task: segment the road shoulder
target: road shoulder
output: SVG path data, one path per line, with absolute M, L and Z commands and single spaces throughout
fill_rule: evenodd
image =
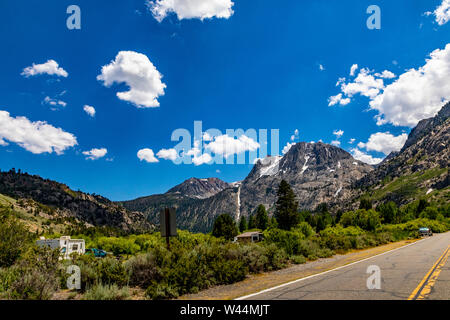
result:
M 234 284 L 214 287 L 200 292 L 196 294 L 191 294 L 182 296 L 178 299 L 185 300 L 230 300 L 251 294 L 306 277 L 317 274 L 337 268 L 369 258 L 413 243 L 418 240 L 405 240 L 398 242 L 392 243 L 368 249 L 357 251 L 353 251 L 343 255 L 336 255 L 332 257 L 319 260 L 300 265 L 294 265 L 287 268 L 271 272 L 248 276 L 245 280 Z

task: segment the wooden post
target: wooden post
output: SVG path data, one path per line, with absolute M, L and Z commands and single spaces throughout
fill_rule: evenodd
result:
M 165 223 L 166 231 L 166 238 L 167 248 L 170 252 L 170 229 L 171 231 L 170 224 L 170 215 L 169 208 L 165 208 L 165 215 L 166 225 Z

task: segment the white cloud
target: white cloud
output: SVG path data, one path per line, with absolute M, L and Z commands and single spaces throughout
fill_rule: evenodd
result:
M 54 127 L 42 121 L 32 122 L 24 117 L 18 117 L 14 118 L 10 116 L 9 112 L 5 111 L 0 111 L 0 141 L 3 141 L 3 146 L 6 140 L 17 144 L 23 148 L 35 154 L 48 153 L 54 153 L 61 155 L 68 148 L 77 145 L 77 139 L 73 134 L 66 132 L 59 128 Z
M 344 106 L 350 103 L 351 101 L 351 99 L 349 98 L 343 98 L 342 94 L 340 93 L 339 95 L 333 96 L 329 98 L 329 102 L 328 106 L 333 106 L 339 103 L 340 105 Z
M 212 158 L 212 156 L 208 153 L 203 153 L 200 149 L 200 142 L 198 141 L 194 141 L 194 148 L 186 152 L 187 157 L 188 156 L 192 156 L 192 162 L 193 162 L 195 166 L 197 166 L 211 162 Z
M 339 94 L 335 96 L 331 96 L 329 99 L 329 103 L 328 106 L 333 106 L 339 103 L 340 105 L 344 106 L 350 103 L 351 101 L 351 99 L 349 98 L 343 98 L 343 97 L 342 93 L 339 93 Z
M 353 64 L 351 67 L 350 72 L 350 76 L 354 76 L 356 71 L 358 68 L 358 64 Z
M 92 160 L 96 160 L 101 158 L 105 156 L 107 154 L 107 150 L 106 148 L 102 148 L 98 149 L 99 148 L 94 148 L 93 150 L 81 152 L 86 156 L 86 159 Z
M 329 98 L 329 107 L 342 102 L 345 97 L 349 99 L 358 94 L 369 98 L 370 109 L 378 111 L 376 117 L 378 125 L 390 123 L 396 126 L 403 126 L 414 127 L 420 120 L 433 117 L 450 98 L 450 43 L 445 48 L 434 50 L 421 68 L 408 70 L 402 74 L 392 83 L 385 85 L 383 79 L 391 79 L 396 76 L 387 70 L 380 74 L 374 74 L 368 69 L 361 69 L 357 78 L 352 82 L 346 83 L 340 79 L 337 84 L 341 89 L 341 93 Z
M 352 138 L 349 140 L 349 144 L 353 144 L 356 140 L 355 138 Z
M 297 144 L 295 143 L 290 143 L 288 142 L 286 146 L 283 148 L 282 153 L 284 155 L 289 152 L 289 151 L 292 147 L 293 146 Z
M 319 64 L 319 67 L 320 71 L 324 71 L 325 69 L 325 67 L 321 64 Z
M 372 75 L 370 69 L 364 68 L 360 70 L 358 76 L 354 80 L 354 82 L 344 83 L 341 84 L 341 89 L 343 94 L 344 94 L 349 98 L 353 97 L 356 94 L 360 94 L 367 97 L 373 98 L 379 94 L 380 90 L 384 88 L 384 83 L 382 79 L 377 79 Z
M 375 151 L 384 153 L 386 155 L 390 154 L 393 151 L 400 151 L 409 136 L 405 133 L 398 136 L 394 136 L 388 132 L 383 133 L 382 131 L 377 133 L 373 134 L 369 137 L 368 143 L 364 143 L 360 142 L 358 145 L 359 148 L 364 148 L 368 151 Z
M 96 111 L 94 107 L 87 105 L 86 104 L 83 108 L 83 109 L 90 117 L 94 117 L 96 113 Z
M 209 133 L 205 132 L 203 134 L 203 141 L 208 141 L 206 142 L 212 141 L 213 138 L 212 137 Z
M 293 141 L 294 141 L 299 138 L 299 131 L 300 130 L 296 129 L 295 128 L 294 133 L 295 134 L 291 135 L 290 140 Z
M 60 76 L 63 77 L 68 77 L 68 73 L 63 68 L 59 67 L 59 64 L 54 60 L 49 60 L 45 63 L 41 64 L 34 64 L 33 62 L 32 66 L 26 67 L 21 74 L 23 76 L 28 78 L 29 77 L 43 74 Z
M 447 44 L 443 50 L 437 49 L 431 53 L 424 66 L 417 69 L 411 69 L 400 75 L 398 79 L 384 89 L 383 93 L 373 99 L 370 103 L 371 109 L 378 111 L 377 124 L 380 125 L 387 123 L 391 123 L 396 126 L 405 126 L 412 127 L 416 125 L 420 120 L 432 117 L 441 109 L 445 102 L 450 100 L 450 44 Z
M 130 90 L 123 92 L 118 92 L 117 97 L 122 100 L 130 102 L 137 106 L 142 108 L 159 107 L 158 97 L 163 96 L 166 85 L 161 81 L 162 76 L 146 55 L 132 51 L 120 51 L 117 55 L 114 61 L 109 64 L 102 67 L 101 75 L 97 76 L 97 80 L 102 81 L 105 86 L 108 87 L 115 83 L 124 83 L 128 85 Z
M 198 166 L 200 165 L 209 163 L 212 159 L 211 155 L 207 153 L 202 153 L 204 154 L 197 154 L 193 157 L 192 161 L 194 164 L 194 165 Z
M 157 154 L 158 157 L 162 159 L 175 161 L 178 157 L 178 154 L 176 150 L 174 149 L 161 149 Z
M 443 0 L 441 4 L 438 6 L 434 12 L 427 12 L 426 15 L 434 15 L 435 17 L 435 21 L 441 26 L 445 24 L 449 21 L 450 21 L 450 0 Z
M 149 163 L 156 163 L 160 161 L 156 158 L 152 149 L 145 148 L 138 151 L 137 156 L 141 161 L 145 161 Z
M 344 132 L 343 130 L 334 130 L 333 133 L 337 138 L 338 139 L 343 136 Z
M 341 143 L 340 141 L 336 140 L 335 140 L 331 142 L 331 145 L 338 147 L 340 147 Z
M 351 153 L 352 155 L 355 159 L 371 165 L 374 165 L 378 164 L 384 160 L 381 158 L 375 158 L 368 154 L 363 152 L 356 148 L 353 149 L 351 149 Z
M 231 0 L 157 0 L 153 1 L 147 1 L 147 4 L 155 19 L 160 22 L 166 18 L 168 14 L 175 13 L 179 20 L 186 19 L 192 19 L 196 18 L 201 20 L 214 18 L 223 18 L 228 19 L 234 12 L 232 8 L 234 4 Z
M 376 73 L 375 76 L 380 78 L 391 79 L 395 78 L 397 76 L 394 73 L 388 70 L 385 70 L 381 73 Z
M 66 107 L 67 105 L 67 103 L 61 100 L 53 99 L 48 96 L 46 96 L 42 102 L 44 104 L 46 104 L 52 106 L 59 106 Z
M 351 99 L 349 98 L 343 98 L 345 99 L 340 99 L 339 104 L 340 102 L 340 105 L 344 106 L 349 104 L 351 101 Z
M 259 143 L 245 135 L 241 135 L 240 137 L 236 139 L 227 135 L 223 135 L 219 136 L 215 136 L 213 141 L 206 145 L 205 149 L 208 149 L 216 154 L 222 155 L 226 157 L 236 154 L 239 154 L 248 151 L 254 151 L 261 147 Z

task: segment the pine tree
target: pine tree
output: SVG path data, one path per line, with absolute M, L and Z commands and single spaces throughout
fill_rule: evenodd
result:
M 278 198 L 276 205 L 275 215 L 278 225 L 280 229 L 289 230 L 298 224 L 298 218 L 297 210 L 298 204 L 296 200 L 295 195 L 290 185 L 284 180 L 282 180 L 279 187 L 277 194 Z
M 273 216 L 272 216 L 269 222 L 268 228 L 271 229 L 277 228 L 278 226 L 278 224 L 275 217 Z
M 253 215 L 250 215 L 248 222 L 248 229 L 252 229 L 256 228 L 254 216 L 253 218 Z
M 212 235 L 215 237 L 222 237 L 228 240 L 232 240 L 238 233 L 238 230 L 235 222 L 231 216 L 227 214 L 223 214 L 219 216 L 218 216 L 214 222 L 213 230 L 212 231 Z
M 266 211 L 266 209 L 264 205 L 259 205 L 256 211 L 255 220 L 256 229 L 257 228 L 262 230 L 266 230 L 268 227 L 269 220 L 268 215 Z
M 246 216 L 242 216 L 239 223 L 239 228 L 240 232 L 243 232 L 248 229 L 248 226 L 247 221 L 245 217 Z
M 368 210 L 372 209 L 372 200 L 365 198 L 364 198 L 360 200 L 360 204 L 359 209 L 363 209 Z

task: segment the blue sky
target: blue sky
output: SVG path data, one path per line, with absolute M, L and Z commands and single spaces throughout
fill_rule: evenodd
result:
M 280 129 L 280 151 L 288 142 L 313 141 L 333 142 L 363 160 L 381 159 L 390 151 L 400 147 L 415 122 L 436 113 L 438 104 L 450 100 L 448 82 L 450 25 L 435 9 L 444 4 L 442 0 L 405 0 L 285 1 L 279 4 L 266 0 L 250 1 L 234 0 L 229 17 L 183 18 L 181 9 L 173 8 L 162 21 L 156 20 L 145 0 L 111 1 L 39 1 L 1 1 L 0 8 L 2 49 L 0 53 L 0 110 L 4 112 L 2 126 L 19 126 L 18 117 L 25 117 L 30 133 L 19 133 L 20 139 L 0 127 L 0 170 L 18 169 L 68 184 L 72 189 L 101 194 L 114 200 L 123 200 L 165 191 L 190 177 L 217 177 L 229 182 L 243 180 L 253 165 L 181 164 L 159 158 L 158 162 L 150 163 L 137 157 L 138 150 L 151 149 L 156 156 L 159 150 L 172 148 L 178 143 L 171 141 L 172 132 L 179 127 L 194 131 L 194 121 L 203 121 L 203 129 Z M 129 82 L 115 83 L 108 87 L 97 78 L 122 50 L 144 55 L 162 76 L 163 93 L 156 96 L 159 107 L 140 108 L 130 100 L 119 99 L 116 93 L 129 90 Z M 44 63 L 53 59 L 66 74 L 25 74 L 25 68 Z M 66 28 L 67 6 L 77 4 L 81 10 L 81 31 Z M 366 25 L 368 7 L 374 3 L 381 9 L 381 30 L 369 30 Z M 61 130 L 50 131 L 51 141 L 35 141 L 48 137 L 32 136 L 38 120 Z M 51 144 L 61 132 L 72 134 L 77 143 L 59 150 Z M 93 149 L 108 149 L 103 157 L 91 159 L 84 153 Z M 50 152 L 33 148 L 32 143 L 50 145 Z M 422 81 L 433 85 L 419 93 L 416 86 Z M 95 116 L 88 115 L 82 108 L 86 105 L 95 107 Z M 337 104 L 330 106 L 330 97 L 336 97 Z M 215 0 L 226 5 L 230 0 Z M 350 76 L 350 68 L 355 65 L 354 74 Z M 290 139 L 297 128 L 298 136 Z M 335 86 L 341 77 L 347 78 Z

